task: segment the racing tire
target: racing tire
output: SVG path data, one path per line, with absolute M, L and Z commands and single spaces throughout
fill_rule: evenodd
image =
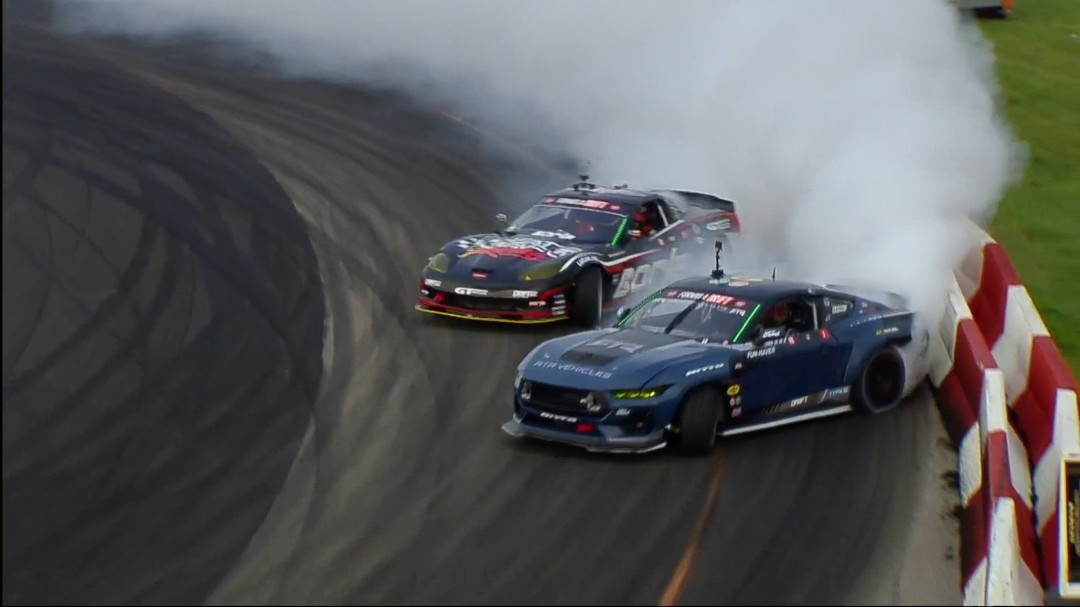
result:
M 905 361 L 895 346 L 889 345 L 877 351 L 870 357 L 852 388 L 852 405 L 857 411 L 868 414 L 881 414 L 895 408 L 902 400 L 906 376 Z
M 718 426 L 722 420 L 724 400 L 720 391 L 713 387 L 706 386 L 695 390 L 687 396 L 679 414 L 679 433 L 677 443 L 679 448 L 684 454 L 694 456 L 705 456 L 711 453 L 716 443 Z
M 598 327 L 601 321 L 602 313 L 604 287 L 602 274 L 600 268 L 593 266 L 585 268 L 579 276 L 575 286 L 573 309 L 571 317 L 574 323 L 589 328 Z

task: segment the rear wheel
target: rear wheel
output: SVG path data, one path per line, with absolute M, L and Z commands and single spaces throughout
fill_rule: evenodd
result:
M 855 409 L 868 414 L 876 414 L 883 413 L 896 407 L 902 398 L 906 373 L 904 360 L 896 347 L 890 345 L 879 350 L 872 355 L 852 389 L 852 404 Z
M 678 446 L 685 454 L 699 456 L 708 455 L 715 446 L 718 426 L 723 417 L 723 397 L 717 388 L 709 386 L 696 389 L 688 395 L 680 412 Z
M 594 266 L 586 268 L 579 276 L 575 287 L 572 320 L 577 324 L 590 328 L 597 327 L 600 323 L 602 314 L 603 296 L 603 279 L 600 268 Z

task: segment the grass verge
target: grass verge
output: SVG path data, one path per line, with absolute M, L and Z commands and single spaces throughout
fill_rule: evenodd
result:
M 1030 159 L 1022 183 L 1008 192 L 1000 205 L 989 230 L 1006 248 L 1054 338 L 1075 375 L 1080 376 L 1080 0 L 1016 0 L 1009 20 L 982 20 L 979 27 L 995 47 L 999 79 L 1007 99 L 1007 114 L 1019 135 L 1030 146 Z

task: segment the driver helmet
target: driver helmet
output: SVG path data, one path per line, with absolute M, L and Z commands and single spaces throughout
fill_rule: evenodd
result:
M 773 326 L 780 326 L 786 323 L 789 316 L 789 312 L 787 304 L 778 304 L 769 311 L 768 316 L 769 321 L 771 322 Z
M 596 232 L 596 227 L 592 222 L 577 218 L 575 218 L 573 226 L 573 232 L 575 236 L 581 237 L 590 236 Z
M 646 210 L 641 209 L 634 215 L 633 220 L 643 236 L 652 232 L 652 227 L 649 221 L 649 215 Z

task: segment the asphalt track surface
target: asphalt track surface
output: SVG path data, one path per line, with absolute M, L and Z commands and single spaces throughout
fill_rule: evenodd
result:
M 946 478 L 956 463 L 927 390 L 893 413 L 875 418 L 848 416 L 727 440 L 712 459 L 690 459 L 669 453 L 609 458 L 548 445 L 516 442 L 498 431 L 510 412 L 507 395 L 517 361 L 540 340 L 571 329 L 518 330 L 431 320 L 412 311 L 419 271 L 433 247 L 457 234 L 486 229 L 512 185 L 561 186 L 573 175 L 554 176 L 498 138 L 389 93 L 270 77 L 205 62 L 176 50 L 139 50 L 119 41 L 59 40 L 9 25 L 4 42 L 3 268 L 4 604 L 200 603 L 709 604 L 958 604 L 956 490 Z

